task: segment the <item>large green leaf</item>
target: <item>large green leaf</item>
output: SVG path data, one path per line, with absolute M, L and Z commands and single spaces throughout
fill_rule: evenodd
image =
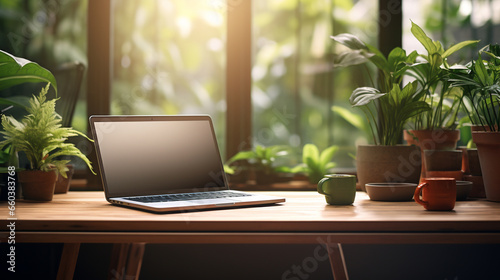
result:
M 411 31 L 414 36 L 424 47 L 427 50 L 428 54 L 432 54 L 438 52 L 438 49 L 434 43 L 431 38 L 429 38 L 423 30 L 416 24 L 412 22 L 412 24 Z
M 323 150 L 323 151 L 320 155 L 320 160 L 319 164 L 326 170 L 328 163 L 332 161 L 333 157 L 339 148 L 336 146 L 331 146 Z
M 0 90 L 24 83 L 36 83 L 40 82 L 47 83 L 51 83 L 51 84 L 57 92 L 57 84 L 55 79 L 51 72 L 34 62 L 29 61 L 23 58 L 19 58 L 1 50 L 0 51 Z
M 389 53 L 388 58 L 388 63 L 390 71 L 393 72 L 397 70 L 399 64 L 402 63 L 406 62 L 406 52 L 402 48 L 396 47 Z
M 333 112 L 338 114 L 339 115 L 346 121 L 356 128 L 363 131 L 368 131 L 369 129 L 363 117 L 348 110 L 348 109 L 338 106 L 332 106 L 332 110 Z
M 456 44 L 447 49 L 442 55 L 443 58 L 447 58 L 448 56 L 461 49 L 465 47 L 476 43 L 480 41 L 478 40 L 467 40 L 469 41 L 464 41 Z
M 366 105 L 372 101 L 381 97 L 385 95 L 387 93 L 381 93 L 378 89 L 370 87 L 362 87 L 355 89 L 349 99 L 350 103 L 354 106 L 362 106 Z
M 319 161 L 319 151 L 317 147 L 313 144 L 305 144 L 303 148 L 303 162 L 307 164 L 306 165 L 312 169 L 316 169 L 317 168 L 317 164 Z

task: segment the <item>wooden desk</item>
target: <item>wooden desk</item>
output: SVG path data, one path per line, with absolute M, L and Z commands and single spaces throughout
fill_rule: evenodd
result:
M 271 192 L 267 194 L 287 197 L 287 202 L 282 205 L 168 214 L 155 214 L 111 205 L 105 201 L 103 192 L 71 192 L 67 194 L 55 195 L 53 202 L 41 203 L 16 201 L 16 219 L 15 242 L 55 243 L 65 243 L 59 271 L 59 279 L 71 278 L 76 262 L 80 243 L 115 243 L 114 251 L 118 257 L 111 262 L 119 272 L 124 268 L 134 275 L 139 273 L 145 243 L 216 244 L 320 244 L 328 251 L 335 279 L 347 279 L 341 244 L 487 244 L 500 243 L 500 204 L 481 200 L 457 202 L 454 212 L 430 212 L 414 202 L 371 202 L 365 193 L 358 192 L 355 203 L 351 206 L 328 206 L 323 197 L 315 192 Z M 5 243 L 9 233 L 6 226 L 9 222 L 7 204 L 3 202 L 0 206 L 1 229 L 0 240 Z

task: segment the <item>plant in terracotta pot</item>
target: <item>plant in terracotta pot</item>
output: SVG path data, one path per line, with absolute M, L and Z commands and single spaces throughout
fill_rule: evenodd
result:
M 296 173 L 302 173 L 307 175 L 308 179 L 311 184 L 316 184 L 336 165 L 332 160 L 334 156 L 338 149 L 338 146 L 331 146 L 327 148 L 320 152 L 317 146 L 313 144 L 307 144 L 303 146 L 302 159 L 302 163 L 291 169 L 291 172 Z
M 359 186 L 364 190 L 365 183 L 398 182 L 416 182 L 420 174 L 420 150 L 416 147 L 403 146 L 399 145 L 406 124 L 410 118 L 429 110 L 429 105 L 420 99 L 417 82 L 408 83 L 402 87 L 403 78 L 411 64 L 415 63 L 417 52 L 415 51 L 407 55 L 406 51 L 398 47 L 393 49 L 386 58 L 377 48 L 364 43 L 354 35 L 348 34 L 342 34 L 331 37 L 351 50 L 340 54 L 336 61 L 336 66 L 346 66 L 369 62 L 376 66 L 378 70 L 377 84 L 372 87 L 361 87 L 354 90 L 350 98 L 350 103 L 355 107 L 362 109 L 368 121 L 374 145 L 366 145 L 358 146 L 356 160 Z
M 457 65 L 450 66 L 448 59 L 450 56 L 463 48 L 477 43 L 478 41 L 469 40 L 460 42 L 452 46 L 445 50 L 440 41 L 434 41 L 416 24 L 412 22 L 411 32 L 416 39 L 420 42 L 427 52 L 426 54 L 419 54 L 419 58 L 415 64 L 409 65 L 408 74 L 413 77 L 418 84 L 420 90 L 417 94 L 422 100 L 429 104 L 430 110 L 421 113 L 415 116 L 412 120 L 414 129 L 405 131 L 404 137 L 408 144 L 414 144 L 420 146 L 421 150 L 440 150 L 445 149 L 452 150 L 456 149 L 457 143 L 460 138 L 460 132 L 457 128 L 457 117 L 462 99 L 459 90 L 451 86 L 449 79 L 449 70 L 461 66 Z M 425 159 L 422 164 L 421 178 L 426 178 L 426 174 Z
M 23 58 L 16 57 L 4 51 L 0 50 L 0 91 L 4 90 L 17 85 L 25 83 L 30 83 L 49 82 L 57 93 L 57 86 L 55 78 L 50 71 L 33 62 L 27 60 Z M 7 145 L 0 149 L 0 173 L 1 183 L 0 200 L 7 200 L 7 177 L 8 166 L 18 167 L 17 156 L 16 151 L 9 145 Z M 24 97 L 14 95 L 10 97 L 0 97 L 0 105 L 1 113 L 3 114 L 13 107 L 25 108 L 29 99 Z
M 279 163 L 279 159 L 283 158 L 289 154 L 289 147 L 282 145 L 277 145 L 265 147 L 258 144 L 253 150 L 247 151 L 241 151 L 239 152 L 228 160 L 225 165 L 229 174 L 240 172 L 240 170 L 234 170 L 246 166 L 247 166 L 254 172 L 256 183 L 265 185 L 278 182 L 290 180 L 291 178 L 287 175 L 289 168 Z M 234 163 L 240 163 L 239 166 L 235 166 Z M 246 161 L 247 164 L 241 163 Z
M 81 158 L 93 172 L 91 164 L 87 157 L 77 148 L 71 143 L 65 142 L 70 137 L 79 135 L 91 140 L 83 134 L 71 128 L 61 127 L 61 118 L 55 111 L 55 107 L 56 99 L 47 100 L 46 95 L 50 85 L 48 83 L 47 86 L 41 90 L 40 94 L 31 98 L 27 108 L 28 114 L 20 122 L 10 116 L 2 115 L 2 121 L 4 140 L 0 142 L 0 148 L 10 144 L 15 151 L 25 153 L 29 163 L 29 168 L 18 173 L 23 193 L 25 199 L 34 200 L 48 201 L 52 200 L 57 174 L 58 173 L 65 177 L 68 170 L 66 166 L 69 160 L 60 160 L 59 157 L 64 156 L 75 156 Z
M 463 91 L 464 107 L 467 112 L 472 123 L 480 128 L 472 132 L 472 138 L 477 147 L 487 199 L 493 201 L 500 201 L 500 168 L 498 159 L 500 158 L 500 59 L 500 45 L 489 45 L 480 50 L 477 60 L 470 62 L 465 70 L 454 72 L 451 79 L 453 86 L 461 88 Z M 487 59 L 482 59 L 483 54 Z
M 429 104 L 430 110 L 421 113 L 415 116 L 413 120 L 414 129 L 405 134 L 405 139 L 410 143 L 412 143 L 413 138 L 417 138 L 422 150 L 427 149 L 455 149 L 460 134 L 456 127 L 456 121 L 462 99 L 458 90 L 451 86 L 449 79 L 449 70 L 461 65 L 450 66 L 447 59 L 453 54 L 463 48 L 477 43 L 478 41 L 469 40 L 460 42 L 445 50 L 439 41 L 434 41 L 416 24 L 412 22 L 411 32 L 416 39 L 420 42 L 427 52 L 426 54 L 419 54 L 419 60 L 408 67 L 408 74 L 418 82 L 419 90 L 418 94 L 422 100 Z

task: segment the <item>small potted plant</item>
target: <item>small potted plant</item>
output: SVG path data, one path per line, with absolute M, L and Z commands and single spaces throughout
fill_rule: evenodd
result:
M 498 159 L 500 158 L 500 66 L 500 45 L 494 45 L 489 45 L 480 50 L 477 59 L 467 64 L 465 69 L 454 71 L 450 80 L 453 86 L 463 89 L 463 101 L 464 107 L 472 124 L 479 127 L 472 132 L 472 138 L 477 147 L 487 200 L 500 201 L 500 168 Z M 485 55 L 488 59 L 484 60 L 481 55 Z
M 230 166 L 237 162 L 241 163 L 246 161 L 247 164 L 243 164 L 243 166 L 248 166 L 253 171 L 257 184 L 262 185 L 266 185 L 279 182 L 288 181 L 292 178 L 286 174 L 289 168 L 279 163 L 279 159 L 284 157 L 289 154 L 289 147 L 282 145 L 277 145 L 265 147 L 258 144 L 252 151 L 241 151 L 229 159 L 225 164 L 226 172 L 230 174 L 233 173 L 239 173 Z
M 291 173 L 302 173 L 307 175 L 309 182 L 314 185 L 318 183 L 325 175 L 329 173 L 332 168 L 335 167 L 335 163 L 331 161 L 339 148 L 336 146 L 331 146 L 320 152 L 317 146 L 313 144 L 307 144 L 303 146 L 302 159 L 302 163 L 291 169 Z
M 65 142 L 70 137 L 79 135 L 91 140 L 87 136 L 71 128 L 61 127 L 61 118 L 55 111 L 56 98 L 48 101 L 46 97 L 50 84 L 47 84 L 47 86 L 41 90 L 40 94 L 31 98 L 27 108 L 28 114 L 20 122 L 10 116 L 2 115 L 2 121 L 4 140 L 0 142 L 0 149 L 9 145 L 17 152 L 23 152 L 26 156 L 29 162 L 29 167 L 25 170 L 18 172 L 19 178 L 23 193 L 25 199 L 34 200 L 48 201 L 52 200 L 57 174 L 58 173 L 65 177 L 68 170 L 66 166 L 69 160 L 57 159 L 62 156 L 75 156 L 81 158 L 88 166 L 93 173 L 93 170 L 89 159 L 77 148 L 71 143 Z

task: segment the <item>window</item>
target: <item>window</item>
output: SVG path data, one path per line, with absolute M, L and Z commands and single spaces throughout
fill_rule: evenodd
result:
M 112 63 L 113 68 L 112 77 L 111 114 L 208 114 L 212 116 L 221 148 L 224 147 L 225 131 L 224 127 L 226 106 L 225 99 L 225 44 L 224 40 L 226 27 L 225 11 L 205 0 L 197 0 L 185 1 L 181 0 L 163 1 L 154 0 L 142 1 L 123 0 L 112 3 L 112 46 L 113 50 Z
M 321 149 L 333 144 L 342 147 L 335 159 L 339 167 L 352 167 L 356 143 L 368 141 L 366 135 L 350 125 L 330 108 L 335 105 L 352 110 L 347 98 L 355 87 L 369 84 L 366 68 L 358 67 L 339 69 L 331 67 L 331 56 L 341 48 L 329 39 L 330 35 L 346 32 L 355 34 L 373 45 L 392 46 L 399 44 L 399 33 L 403 34 L 402 42 L 405 48 L 420 48 L 412 38 L 409 29 L 410 19 L 417 22 L 436 39 L 448 46 L 464 39 L 481 39 L 480 47 L 495 40 L 500 20 L 499 16 L 500 1 L 447 0 L 443 1 L 403 1 L 403 27 L 398 27 L 398 16 L 391 11 L 401 0 L 379 0 L 381 13 L 377 13 L 377 1 L 363 0 L 330 0 L 318 1 L 296 0 L 152 0 L 143 1 L 123 0 L 60 0 L 40 1 L 0 1 L 0 48 L 21 57 L 25 57 L 49 68 L 62 62 L 78 60 L 86 62 L 88 83 L 83 85 L 72 126 L 85 132 L 89 114 L 153 114 L 208 113 L 214 118 L 221 150 L 228 156 L 240 150 L 258 144 L 266 145 L 285 144 L 297 147 L 297 156 L 303 143 L 316 143 Z

